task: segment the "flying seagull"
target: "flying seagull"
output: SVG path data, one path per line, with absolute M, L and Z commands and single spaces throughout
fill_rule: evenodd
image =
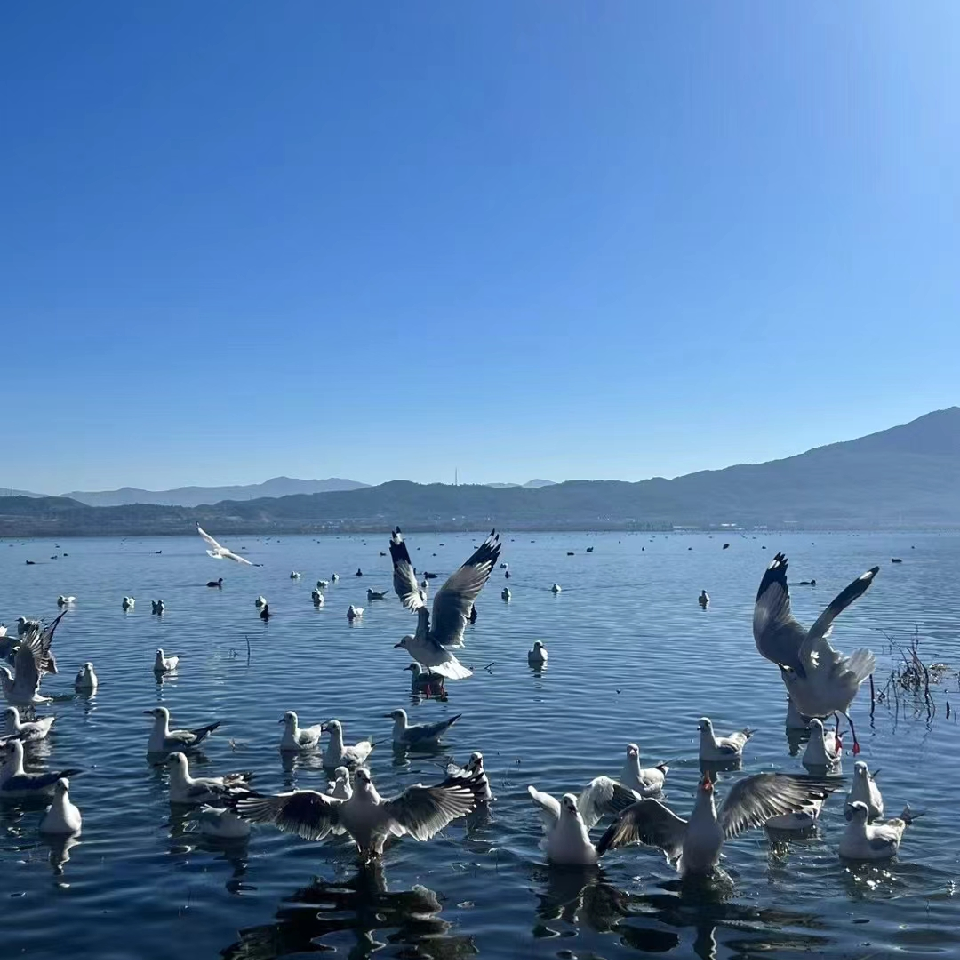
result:
M 229 559 L 242 564 L 253 565 L 252 562 L 224 547 L 220 544 L 211 536 L 204 531 L 201 526 L 197 522 L 197 532 L 210 547 L 206 552 L 212 559 Z

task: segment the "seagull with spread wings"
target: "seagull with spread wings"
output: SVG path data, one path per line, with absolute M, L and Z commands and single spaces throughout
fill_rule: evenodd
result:
M 56 662 L 51 650 L 51 646 L 55 630 L 68 611 L 64 611 L 42 630 L 35 626 L 23 634 L 15 655 L 13 672 L 6 664 L 0 663 L 0 680 L 5 698 L 9 704 L 16 706 L 29 706 L 48 702 L 52 699 L 39 694 L 40 683 L 45 673 L 58 673 Z
M 359 855 L 366 860 L 379 858 L 388 838 L 408 835 L 418 840 L 429 840 L 455 819 L 470 814 L 482 799 L 483 787 L 479 777 L 468 780 L 449 778 L 433 786 L 413 785 L 392 799 L 382 799 L 373 784 L 369 769 L 362 767 L 357 770 L 353 794 L 345 801 L 316 791 L 300 790 L 270 796 L 251 791 L 239 791 L 226 799 L 227 805 L 248 820 L 261 823 L 272 823 L 283 831 L 296 833 L 307 840 L 320 840 L 331 834 L 347 833 L 354 839 Z
M 254 566 L 252 562 L 228 549 L 224 547 L 211 536 L 205 532 L 201 526 L 197 522 L 197 532 L 208 545 L 210 549 L 205 552 L 212 558 L 218 560 L 223 559 L 227 559 L 235 561 L 239 563 Z
M 800 811 L 813 800 L 822 800 L 841 785 L 840 780 L 771 773 L 764 773 L 741 779 L 732 787 L 718 812 L 716 808 L 713 777 L 705 773 L 699 784 L 693 812 L 689 821 L 678 816 L 659 800 L 652 798 L 642 799 L 625 809 L 615 823 L 610 826 L 597 845 L 597 852 L 601 855 L 610 849 L 638 842 L 661 848 L 682 874 L 710 874 L 718 864 L 724 841 L 752 827 L 759 827 L 773 817 Z
M 398 527 L 391 536 L 390 549 L 394 564 L 394 584 L 397 594 L 404 606 L 417 612 L 419 618 L 416 634 L 405 636 L 396 646 L 405 649 L 416 662 L 451 679 L 463 679 L 471 675 L 471 671 L 460 663 L 449 649 L 463 647 L 463 635 L 478 596 L 489 578 L 500 555 L 501 545 L 495 529 L 462 566 L 449 577 L 434 598 L 432 616 L 426 605 L 425 595 L 417 584 L 411 560 Z

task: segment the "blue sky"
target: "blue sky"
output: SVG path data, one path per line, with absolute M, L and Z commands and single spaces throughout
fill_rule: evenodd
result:
M 492 481 L 584 477 L 642 478 L 771 458 L 873 431 L 959 401 L 960 183 L 960 7 L 953 3 L 542 3 L 7 3 L 0 12 L 0 79 L 5 95 L 0 173 L 0 319 L 7 395 L 0 485 L 38 490 L 254 482 L 275 475 L 388 479 Z

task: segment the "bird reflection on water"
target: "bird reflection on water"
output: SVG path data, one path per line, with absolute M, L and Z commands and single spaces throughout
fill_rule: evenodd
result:
M 265 960 L 303 953 L 339 949 L 352 958 L 367 958 L 388 945 L 430 944 L 429 955 L 446 958 L 468 957 L 478 953 L 472 937 L 448 935 L 452 924 L 440 918 L 442 906 L 435 892 L 421 885 L 399 892 L 389 892 L 381 864 L 369 864 L 345 880 L 326 881 L 318 878 L 309 886 L 300 889 L 285 899 L 277 911 L 275 923 L 242 929 L 238 941 L 220 952 L 224 960 Z M 349 934 L 351 943 L 342 942 L 341 934 Z

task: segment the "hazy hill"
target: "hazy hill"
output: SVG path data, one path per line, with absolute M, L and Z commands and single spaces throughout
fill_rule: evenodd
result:
M 337 478 L 322 480 L 303 480 L 284 477 L 277 477 L 258 484 L 216 487 L 186 487 L 157 491 L 126 487 L 115 490 L 95 492 L 73 491 L 63 496 L 93 506 L 114 506 L 132 504 L 152 504 L 190 507 L 227 500 L 243 501 L 264 497 L 281 497 L 300 494 L 310 494 L 333 491 L 358 489 L 368 485 L 357 481 Z
M 406 528 L 576 528 L 585 529 L 719 525 L 725 523 L 777 526 L 793 525 L 833 528 L 908 527 L 960 527 L 960 408 L 950 408 L 857 440 L 832 444 L 781 460 L 632 483 L 621 481 L 569 481 L 538 488 L 432 484 L 392 481 L 376 487 L 221 502 L 194 509 L 143 504 L 95 508 L 67 498 L 0 497 L 0 536 L 29 535 L 187 533 L 197 519 L 214 533 L 318 532 L 326 530 L 384 530 L 397 523 Z

